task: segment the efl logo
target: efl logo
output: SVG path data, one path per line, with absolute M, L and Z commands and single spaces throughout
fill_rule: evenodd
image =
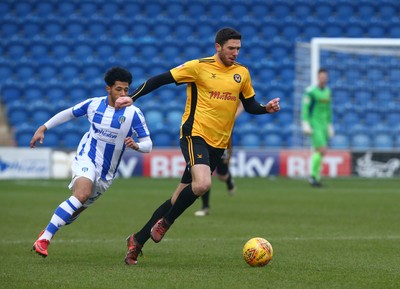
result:
M 309 176 L 310 172 L 310 167 L 312 152 L 308 151 L 298 150 L 282 150 L 280 157 L 280 175 L 284 176 L 295 177 L 305 177 Z M 322 175 L 327 176 L 333 177 L 340 176 L 347 176 L 351 175 L 351 155 L 349 151 L 328 151 L 327 155 L 324 156 L 323 162 Z

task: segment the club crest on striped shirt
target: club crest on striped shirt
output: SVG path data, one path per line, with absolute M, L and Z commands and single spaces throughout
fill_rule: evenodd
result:
M 124 121 L 125 123 L 126 117 L 122 115 L 123 116 L 119 116 L 119 120 L 118 118 L 120 124 L 122 124 Z

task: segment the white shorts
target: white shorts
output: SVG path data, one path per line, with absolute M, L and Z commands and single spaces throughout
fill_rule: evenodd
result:
M 82 159 L 78 160 L 74 159 L 72 163 L 72 179 L 68 187 L 71 190 L 77 178 L 84 177 L 90 179 L 93 183 L 93 187 L 92 192 L 87 201 L 83 203 L 83 207 L 87 207 L 93 204 L 111 185 L 113 180 L 108 180 L 101 179 L 101 172 L 96 170 L 95 166 L 90 160 Z

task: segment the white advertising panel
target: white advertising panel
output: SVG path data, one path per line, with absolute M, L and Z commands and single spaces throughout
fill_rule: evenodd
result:
M 51 149 L 45 148 L 37 148 L 33 149 L 27 148 L 0 148 L 0 179 L 6 179 L 43 178 L 45 179 L 50 178 L 51 172 Z

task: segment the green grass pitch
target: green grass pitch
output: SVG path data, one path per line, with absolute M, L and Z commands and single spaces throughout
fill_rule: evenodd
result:
M 144 224 L 157 206 L 171 195 L 179 180 L 168 179 L 133 178 L 129 179 L 117 179 L 109 190 L 73 224 L 62 228 L 54 238 L 49 248 L 49 256 L 45 259 L 29 251 L 38 234 L 47 224 L 56 207 L 71 194 L 67 188 L 68 180 L 20 180 L 0 181 L 0 227 L 1 231 L 0 252 L 0 288 L 69 288 L 73 289 L 86 288 L 182 288 L 186 289 L 223 288 L 235 289 L 258 288 L 375 288 L 400 288 L 400 179 L 369 179 L 355 178 L 325 179 L 325 188 L 311 188 L 304 180 L 280 178 L 236 178 L 237 192 L 233 197 L 228 195 L 224 184 L 214 178 L 211 196 L 211 215 L 201 218 L 193 216 L 194 211 L 200 208 L 199 199 L 178 219 L 158 245 L 149 240 L 143 249 L 144 253 L 137 266 L 126 266 L 123 261 L 126 251 L 125 238 Z M 259 236 L 268 239 L 273 246 L 274 256 L 270 264 L 261 268 L 254 268 L 247 265 L 242 258 L 242 247 L 248 239 Z

